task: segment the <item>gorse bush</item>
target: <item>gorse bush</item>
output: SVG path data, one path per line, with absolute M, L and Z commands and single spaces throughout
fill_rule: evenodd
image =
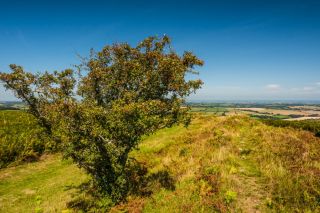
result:
M 264 123 L 268 125 L 279 127 L 291 127 L 296 129 L 300 129 L 312 132 L 316 135 L 314 136 L 320 137 L 320 121 L 318 120 L 305 120 L 295 121 L 281 120 L 265 119 L 260 120 Z
M 100 52 L 94 53 L 78 67 L 79 76 L 71 68 L 60 72 L 37 74 L 33 74 L 16 65 L 10 65 L 11 74 L 1 73 L 0 78 L 8 89 L 12 90 L 18 98 L 22 99 L 28 106 L 29 113 L 36 118 L 38 123 L 57 144 L 62 144 L 65 157 L 72 158 L 74 162 L 91 176 L 94 184 L 100 193 L 110 197 L 116 203 L 122 201 L 128 193 L 130 184 L 126 173 L 129 153 L 136 147 L 143 136 L 151 134 L 157 130 L 179 123 L 189 124 L 190 118 L 187 108 L 182 107 L 186 97 L 199 88 L 203 82 L 199 80 L 185 80 L 186 73 L 195 74 L 193 67 L 204 63 L 189 51 L 180 56 L 170 47 L 170 39 L 166 36 L 161 38 L 151 37 L 144 40 L 134 48 L 126 43 L 116 44 L 104 47 Z

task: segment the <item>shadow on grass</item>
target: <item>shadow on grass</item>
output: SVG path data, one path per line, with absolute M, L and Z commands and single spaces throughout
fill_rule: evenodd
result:
M 131 196 L 140 197 L 147 197 L 151 196 L 155 192 L 161 190 L 159 189 L 175 190 L 175 181 L 167 169 L 161 170 L 155 173 L 149 173 L 148 168 L 144 164 L 140 163 L 135 160 L 130 160 L 127 167 L 126 171 L 127 181 L 127 192 L 125 197 Z M 72 200 L 67 203 L 67 207 L 77 210 L 81 210 L 86 212 L 91 211 L 95 212 L 96 210 L 103 211 L 107 211 L 116 204 L 113 203 L 111 198 L 105 195 L 103 196 L 92 182 L 93 181 L 89 181 L 77 186 L 70 186 L 66 187 L 66 190 L 70 190 L 75 189 Z M 127 202 L 125 198 L 123 202 Z
M 128 168 L 127 173 L 128 180 L 129 186 L 129 195 L 143 196 L 149 196 L 154 192 L 159 190 L 162 188 L 169 190 L 175 190 L 175 182 L 174 178 L 170 175 L 170 173 L 167 169 L 161 170 L 155 173 L 150 173 L 148 172 L 148 168 L 144 165 L 136 161 L 133 161 Z

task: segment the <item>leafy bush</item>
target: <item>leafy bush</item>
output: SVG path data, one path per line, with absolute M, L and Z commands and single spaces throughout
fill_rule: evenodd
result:
M 237 193 L 233 191 L 230 191 L 230 190 L 226 192 L 225 195 L 225 201 L 228 205 L 229 204 L 236 200 L 237 196 Z
M 29 113 L 35 117 L 38 123 L 57 144 L 63 143 L 65 157 L 69 157 L 92 177 L 93 182 L 100 194 L 110 197 L 114 203 L 118 203 L 126 199 L 127 194 L 130 190 L 130 180 L 126 173 L 129 153 L 137 147 L 143 136 L 151 134 L 157 130 L 180 123 L 188 125 L 191 119 L 187 107 L 183 107 L 186 97 L 201 87 L 202 81 L 198 79 L 194 80 L 186 80 L 186 73 L 195 74 L 194 67 L 203 65 L 203 62 L 190 52 L 185 52 L 181 57 L 171 47 L 169 38 L 165 36 L 161 38 L 150 37 L 133 47 L 126 43 L 112 45 L 104 47 L 100 52 L 94 53 L 78 67 L 80 72 L 79 77 L 71 68 L 60 72 L 37 74 L 27 72 L 20 66 L 10 64 L 11 74 L 0 73 L 0 79 L 5 83 L 5 87 L 14 91 L 15 95 L 27 104 Z
M 265 124 L 277 127 L 291 127 L 296 129 L 300 129 L 312 132 L 316 135 L 314 136 L 320 137 L 320 121 L 318 120 L 303 120 L 295 121 L 281 120 L 265 119 L 260 120 Z
M 28 114 L 22 111 L 14 110 L 2 110 L 0 113 L 0 169 L 15 161 L 33 161 L 37 159 L 45 150 L 54 150 L 53 144 L 49 140 L 44 137 L 42 130 L 39 126 L 34 118 Z

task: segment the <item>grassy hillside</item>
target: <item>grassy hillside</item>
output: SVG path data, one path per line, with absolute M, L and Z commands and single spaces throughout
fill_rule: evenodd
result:
M 46 147 L 46 142 L 39 140 L 37 136 L 41 135 L 41 130 L 33 117 L 26 113 L 22 111 L 16 110 L 0 110 L 0 168 L 4 167 L 13 162 L 24 161 L 31 161 L 37 159 L 44 151 Z
M 179 126 L 160 131 L 156 134 L 146 138 L 137 150 L 131 154 L 143 165 L 148 168 L 148 178 L 143 180 L 141 186 L 137 186 L 136 193 L 128 198 L 128 202 L 112 208 L 110 212 L 249 212 L 320 212 L 320 139 L 315 137 L 312 133 L 306 131 L 268 126 L 256 120 L 243 116 L 216 117 L 209 115 L 197 115 L 188 129 Z M 61 161 L 58 155 L 53 155 L 38 162 L 0 170 L 0 212 L 48 212 L 65 210 L 75 191 L 67 187 L 71 185 L 76 185 L 86 180 L 86 176 L 78 169 L 67 161 Z
M 75 166 L 68 161 L 61 161 L 61 157 L 58 155 L 52 155 L 48 156 L 43 156 L 39 162 L 31 163 L 0 170 L 0 212 L 12 213 L 21 212 L 61 212 L 61 210 L 66 209 L 66 203 L 71 200 L 72 189 L 68 190 L 71 186 L 76 185 L 86 180 L 87 177 Z

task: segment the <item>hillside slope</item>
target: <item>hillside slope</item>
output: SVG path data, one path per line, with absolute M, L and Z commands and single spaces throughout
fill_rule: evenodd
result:
M 147 137 L 140 146 L 132 155 L 142 165 L 148 169 L 148 179 L 141 179 L 142 185 L 137 186 L 136 193 L 130 196 L 127 203 L 113 207 L 110 212 L 126 211 L 131 212 L 275 212 L 320 212 L 320 140 L 307 131 L 300 131 L 288 128 L 271 127 L 244 116 L 216 117 L 209 115 L 197 115 L 190 126 L 186 128 L 179 126 L 159 131 L 157 134 Z M 67 190 L 64 186 L 80 184 L 87 178 L 81 171 L 66 161 L 61 162 L 57 155 L 39 162 L 0 170 L 0 212 L 20 212 L 32 212 L 36 210 L 45 212 L 60 211 L 67 208 L 66 203 L 72 199 L 71 195 L 75 191 Z

